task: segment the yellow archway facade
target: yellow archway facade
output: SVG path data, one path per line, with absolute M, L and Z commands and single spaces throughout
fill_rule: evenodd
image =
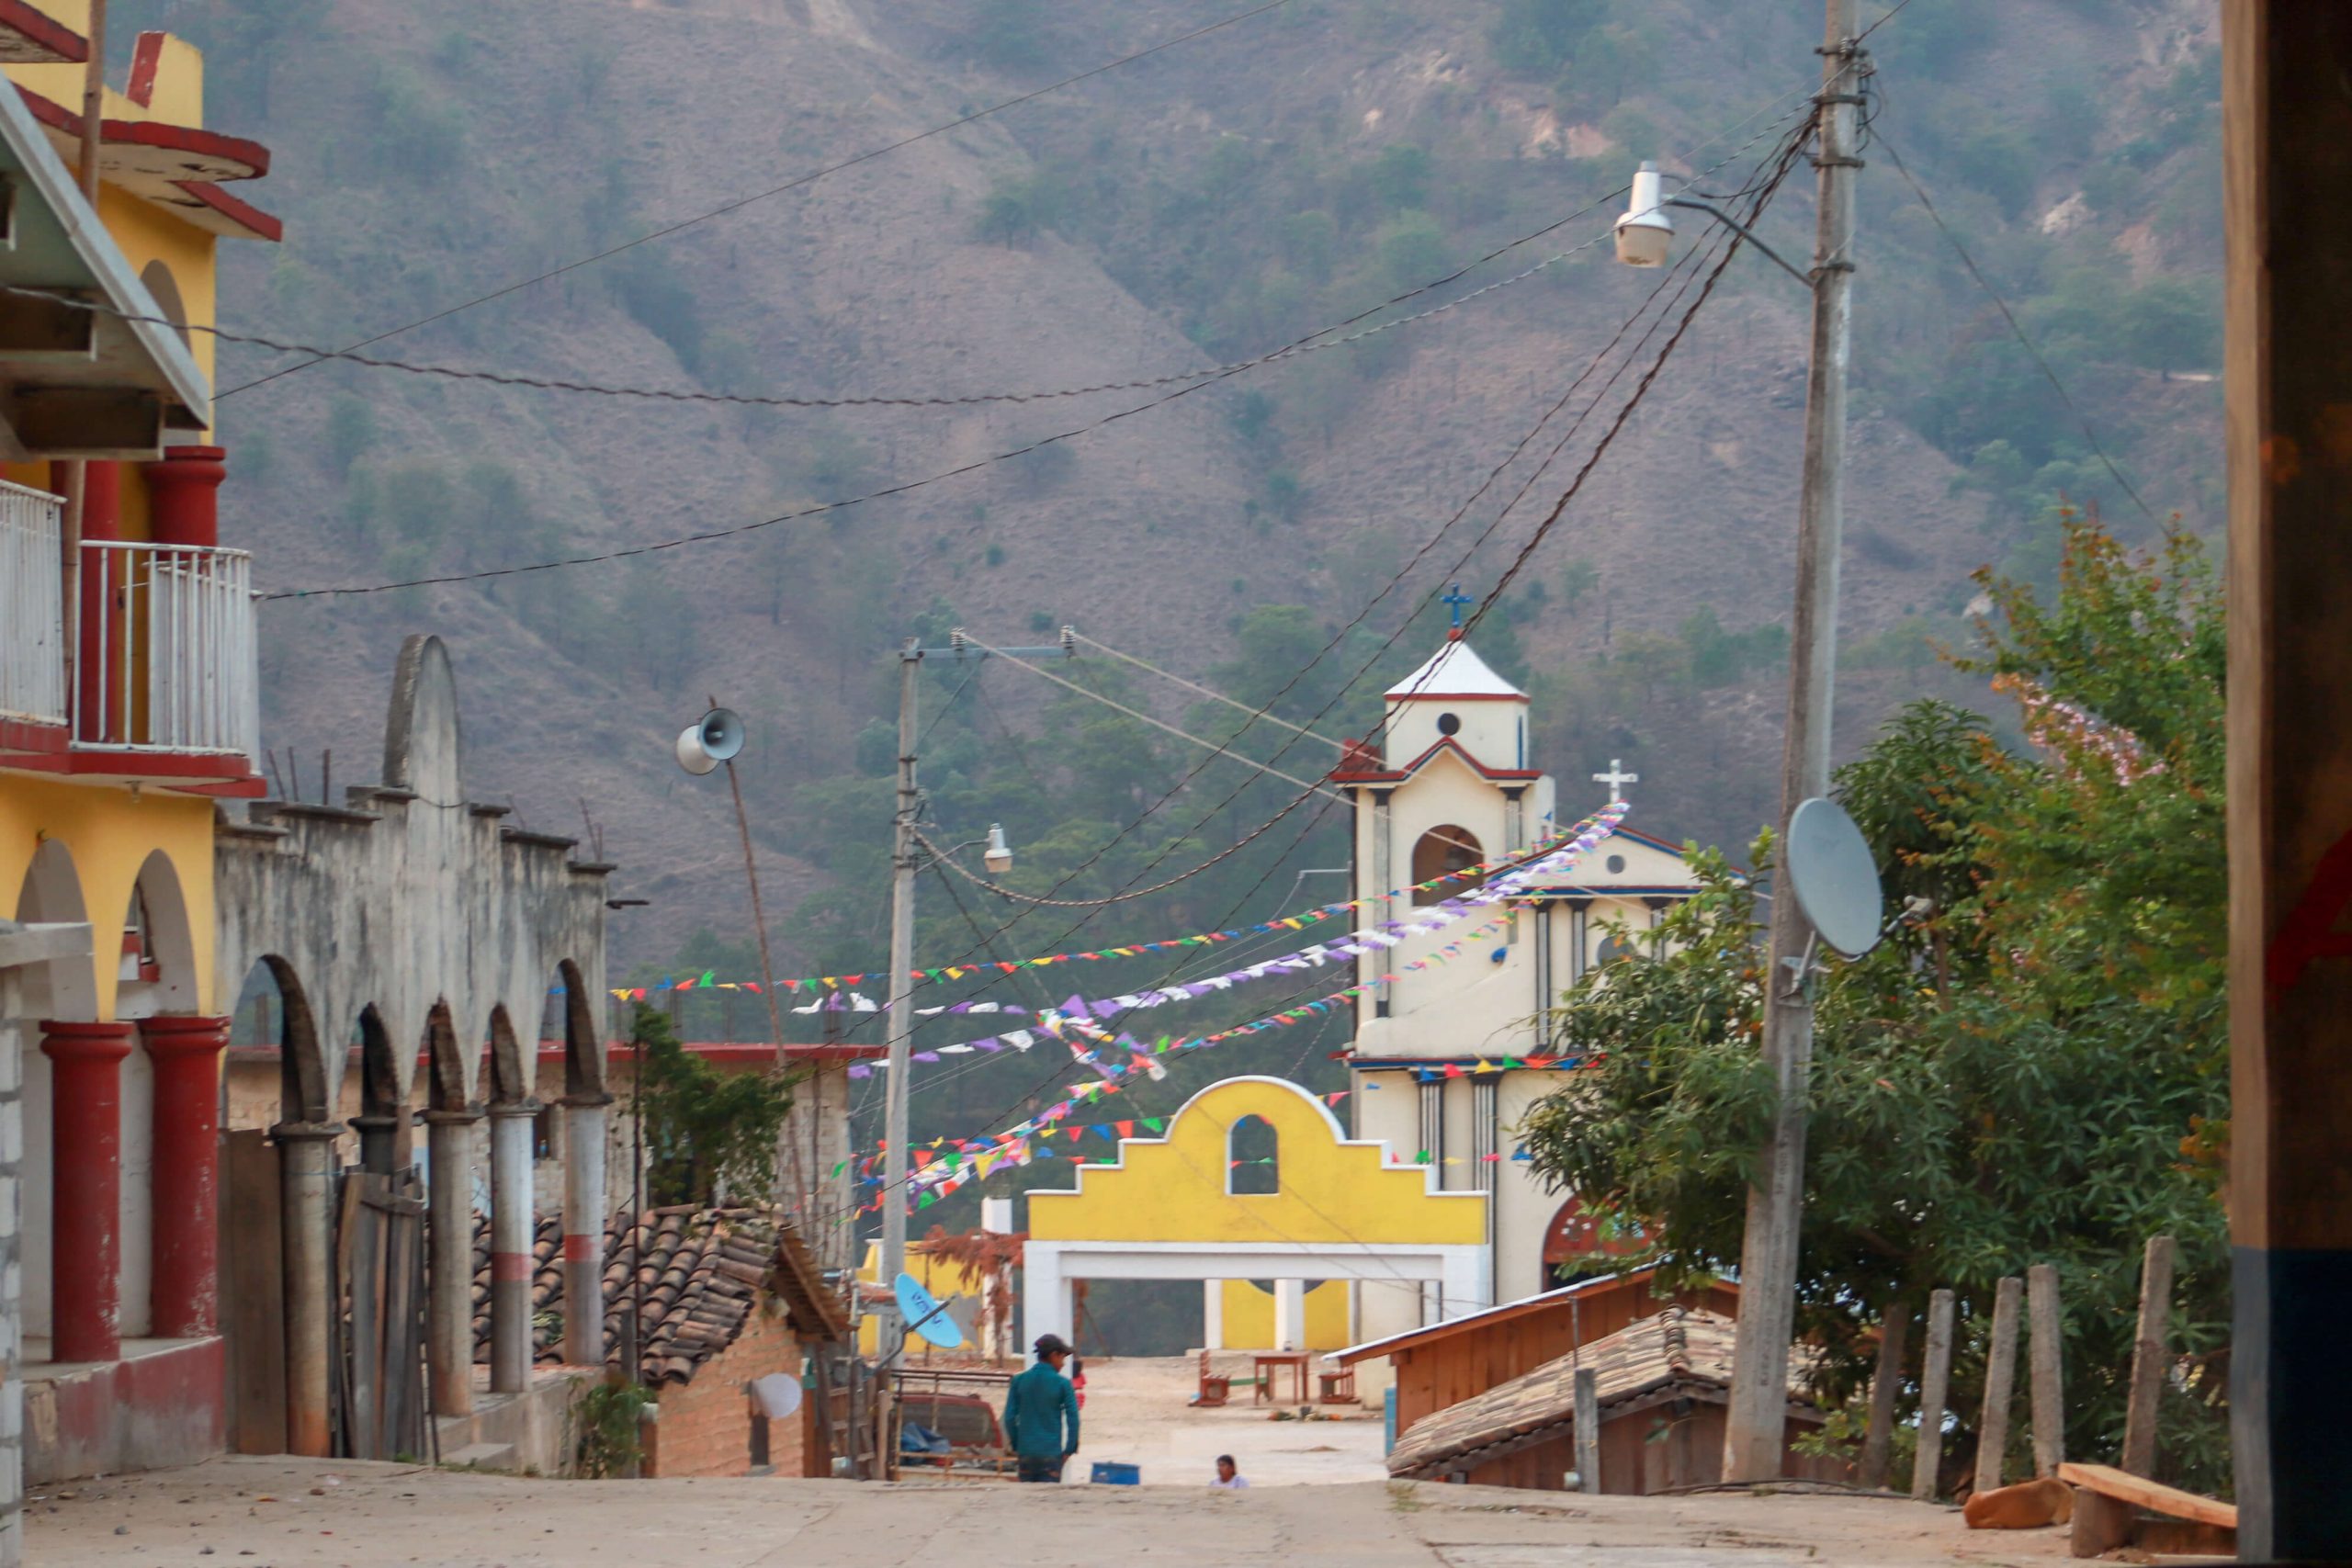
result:
M 1080 1168 L 1075 1189 L 1031 1192 L 1024 1260 L 1024 1335 L 1070 1332 L 1069 1281 L 1079 1279 L 1136 1278 L 1209 1281 L 1212 1301 L 1226 1300 L 1225 1280 L 1275 1280 L 1273 1344 L 1310 1349 L 1304 1285 L 1317 1280 L 1395 1286 L 1419 1291 L 1430 1311 L 1448 1314 L 1489 1305 L 1486 1192 L 1440 1190 L 1434 1168 L 1393 1164 L 1384 1144 L 1349 1138 L 1320 1100 L 1293 1082 L 1246 1076 L 1212 1084 L 1183 1105 L 1159 1138 L 1122 1139 L 1116 1163 Z M 1273 1129 L 1277 1179 L 1271 1192 L 1232 1192 L 1231 1131 L 1253 1116 Z

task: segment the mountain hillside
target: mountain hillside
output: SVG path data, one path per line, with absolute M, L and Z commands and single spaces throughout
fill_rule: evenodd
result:
M 1376 694 L 1442 635 L 1433 594 L 1454 576 L 1482 597 L 1532 537 L 1667 335 L 1607 362 L 1597 411 L 1532 483 L 1556 420 L 1433 550 L 1413 559 L 1658 285 L 1609 259 L 1612 196 L 1643 156 L 1721 195 L 1758 175 L 1817 77 L 1818 7 L 1738 0 L 1304 0 L 803 185 L 804 175 L 1230 15 L 1227 0 L 542 0 L 537 4 L 117 0 L 115 36 L 162 24 L 208 47 L 212 121 L 271 143 L 284 245 L 237 249 L 224 274 L 223 326 L 297 342 L 350 344 L 730 202 L 736 209 L 374 344 L 380 355 L 546 378 L 756 396 L 953 398 L 1149 380 L 1257 356 L 1362 312 L 1521 236 L 1550 231 L 1350 333 L 1575 254 L 1430 317 L 1202 384 L 1013 402 L 790 410 L 582 396 L 323 364 L 240 389 L 293 359 L 238 346 L 223 353 L 224 527 L 271 590 L 380 584 L 649 546 L 970 471 L 731 536 L 597 565 L 265 606 L 266 742 L 302 757 L 370 755 L 394 649 L 415 629 L 447 637 L 463 683 L 472 788 L 549 831 L 594 819 L 639 910 L 616 920 L 616 964 L 746 961 L 747 906 L 724 782 L 680 773 L 669 741 L 714 696 L 751 721 L 743 763 L 783 973 L 879 968 L 896 644 L 910 634 L 1041 644 L 1062 624 L 1255 704 L 1334 732 L 1369 721 Z M 1973 568 L 2050 573 L 2056 504 L 2094 504 L 2127 534 L 2154 530 L 2084 437 L 2082 417 L 2154 514 L 2207 528 L 2219 500 L 2217 84 L 2212 0 L 1915 0 L 1880 32 L 1864 175 L 1839 744 L 1851 751 L 1894 701 L 1940 685 L 1931 644 L 1965 638 Z M 1772 810 L 1802 416 L 1806 299 L 1752 253 L 1736 256 L 1646 398 L 1476 635 L 1538 696 L 1538 753 L 1581 812 L 1587 774 L 1620 755 L 1642 773 L 1637 819 L 1650 830 L 1741 846 Z M 1014 669 L 925 674 L 932 818 L 958 842 L 1001 819 L 1022 852 L 1022 886 L 1098 897 L 1187 869 L 1270 817 L 1294 792 L 1219 761 L 1147 816 L 1198 753 Z M 1032 915 L 998 942 L 1029 952 L 1268 918 L 1305 869 L 1345 857 L 1336 822 L 1304 811 L 1208 874 L 1087 924 Z M 1898 152 L 2057 369 L 2072 402 L 2053 392 L 1895 171 Z M 1231 720 L 1135 669 L 1091 656 L 1065 672 L 1195 730 Z M 1005 908 L 959 909 L 926 889 L 925 963 L 977 950 Z M 1785 255 L 1810 254 L 1812 171 L 1801 159 L 1757 227 Z M 1302 742 L 1284 771 L 1327 767 L 1331 753 Z M 1453 570 L 1523 482 L 1527 497 Z M 1677 251 L 1711 243 L 1691 213 Z

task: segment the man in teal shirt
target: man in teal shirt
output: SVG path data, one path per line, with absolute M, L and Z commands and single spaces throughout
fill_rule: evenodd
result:
M 1080 1416 L 1075 1392 L 1060 1370 L 1071 1354 L 1070 1347 L 1057 1336 L 1048 1333 L 1035 1341 L 1036 1364 L 1011 1380 L 1003 1422 L 1016 1458 L 1017 1480 L 1025 1483 L 1059 1483 L 1066 1460 L 1077 1452 L 1080 1443 Z

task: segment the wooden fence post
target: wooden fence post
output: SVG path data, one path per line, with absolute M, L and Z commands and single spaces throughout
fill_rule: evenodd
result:
M 2175 1238 L 2159 1235 L 2147 1242 L 2120 1465 L 2129 1473 L 2153 1478 L 2157 1448 L 2158 1410 L 2168 1362 L 2168 1319 L 2176 1258 Z
M 1953 1291 L 1942 1288 L 1930 1293 L 1920 1402 L 1919 1429 L 1911 1494 L 1916 1500 L 1931 1501 L 1937 1493 L 1954 1333 L 1955 1302 Z
M 1575 1444 L 1580 1489 L 1587 1494 L 1598 1494 L 1600 1490 L 1599 1447 L 1600 1425 L 1597 1391 L 1597 1373 L 1594 1369 L 1578 1367 L 1575 1372 L 1573 1384 Z
M 1982 1494 L 2000 1487 L 2015 1377 L 2018 1316 L 2022 1294 L 2022 1280 L 2011 1276 L 1998 1280 L 1989 1338 L 1974 1484 L 1975 1493 Z
M 2053 1477 L 2064 1460 L 2063 1327 L 2058 1273 L 2054 1265 L 2038 1263 L 2028 1270 L 2030 1347 L 2030 1402 L 2035 1472 L 2038 1477 Z
M 1886 1485 L 1891 1439 L 1911 1311 L 1906 1302 L 1898 1296 L 1889 1301 L 1882 1314 L 1878 1355 L 1872 1383 L 1865 1438 L 1859 1461 L 1858 1483 L 1866 1488 L 1880 1489 Z

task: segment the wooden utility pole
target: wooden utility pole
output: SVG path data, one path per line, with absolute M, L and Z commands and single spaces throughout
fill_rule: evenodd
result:
M 1866 1488 L 1877 1489 L 1885 1486 L 1896 1401 L 1899 1391 L 1911 1308 L 1899 1295 L 1889 1302 L 1881 1317 L 1879 1347 L 1871 1395 L 1865 1438 L 1859 1462 L 1858 1482 Z
M 1911 1491 L 1913 1498 L 1926 1502 L 1937 1496 L 1955 1324 L 1955 1300 L 1953 1292 L 1946 1288 L 1930 1293 L 1921 1387 L 1918 1434 Z
M 905 1261 L 909 1168 L 909 1099 L 912 1030 L 912 983 L 915 884 L 917 866 L 916 820 L 921 800 L 917 778 L 917 695 L 922 650 L 911 638 L 901 648 L 896 806 L 894 815 L 888 1034 L 889 1080 L 886 1087 L 886 1138 L 879 1279 L 886 1288 L 894 1287 Z M 902 1361 L 905 1335 L 894 1298 L 880 1308 L 877 1348 L 883 1368 L 895 1368 Z
M 2064 1460 L 2063 1323 L 2057 1270 L 2053 1265 L 2039 1264 L 2028 1269 L 2028 1289 L 2031 1428 L 2036 1477 L 2054 1476 Z
M 66 607 L 63 646 L 61 652 L 68 718 L 78 709 L 80 648 L 80 568 L 86 494 L 86 462 L 74 460 L 51 465 L 63 492 L 61 524 L 61 571 L 62 602 Z M 98 199 L 105 73 L 107 0 L 91 0 L 86 32 L 88 50 L 82 99 L 82 134 L 76 159 L 77 185 L 95 213 Z M 102 621 L 97 636 L 106 636 Z
M 2000 1487 L 2014 1386 L 2018 1318 L 2023 1282 L 2013 1276 L 1998 1280 L 1987 1353 L 1974 1486 L 1979 1494 Z
M 1815 153 L 1819 189 L 1811 348 L 1781 810 L 1783 846 L 1787 822 L 1801 802 L 1829 793 L 1853 271 L 1855 140 L 1865 58 L 1856 37 L 1856 0 L 1826 0 Z M 1725 1481 L 1772 1479 L 1781 1475 L 1786 1439 L 1787 1379 L 1802 1212 L 1813 1018 L 1804 976 L 1809 932 L 1794 897 L 1773 899 L 1762 1050 L 1780 1096 L 1773 1125 L 1747 1196 L 1740 1271 L 1742 1300 L 1728 1400 L 1722 1474 Z
M 2232 1088 L 2229 1193 L 2233 1285 L 2231 1407 L 2243 1560 L 2308 1562 L 2352 1560 L 2352 1360 L 2341 1353 L 2341 1310 L 2352 1284 L 2352 551 L 2345 548 L 2345 502 L 2352 479 L 2352 136 L 2346 133 L 2352 66 L 2352 6 L 2318 0 L 2233 0 L 2219 10 L 2223 44 L 2224 238 L 2227 261 L 2225 395 L 2228 470 L 2228 766 Z
M 2131 1473 L 2153 1478 L 2157 1448 L 2158 1414 L 2168 1362 L 2168 1317 L 2177 1248 L 2173 1236 L 2153 1236 L 2146 1245 L 2123 1441 L 2120 1468 Z

